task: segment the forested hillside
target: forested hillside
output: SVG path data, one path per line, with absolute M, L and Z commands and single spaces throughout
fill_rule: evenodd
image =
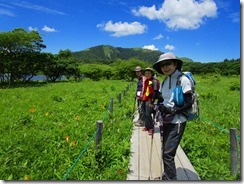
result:
M 98 46 L 92 47 L 91 48 L 84 50 L 76 52 L 72 52 L 72 56 L 76 59 L 81 62 L 88 63 L 102 63 L 104 64 L 111 63 L 117 60 L 117 59 L 128 60 L 132 58 L 136 58 L 142 61 L 147 62 L 155 62 L 162 53 L 163 52 L 158 51 L 154 51 L 146 49 L 138 48 L 127 48 L 115 47 L 107 45 L 102 45 Z
M 85 77 L 94 80 L 100 80 L 100 78 L 126 80 L 132 80 L 135 76 L 134 69 L 136 66 L 147 67 L 152 67 L 152 64 L 157 61 L 162 52 L 139 48 L 124 48 L 105 45 L 95 46 L 79 52 L 73 52 L 68 49 L 64 50 L 60 50 L 58 54 L 47 53 L 41 51 L 46 47 L 40 34 L 36 31 L 27 32 L 22 27 L 8 32 L 0 32 L 0 84 L 6 84 L 10 85 L 16 82 L 28 82 L 36 75 L 45 75 L 48 81 L 53 82 L 65 75 L 68 80 L 80 80 Z M 209 63 L 203 63 L 192 61 L 190 58 L 182 57 L 184 63 L 183 68 L 184 71 L 188 70 L 195 74 L 218 74 L 227 76 L 230 75 L 240 75 L 240 58 Z

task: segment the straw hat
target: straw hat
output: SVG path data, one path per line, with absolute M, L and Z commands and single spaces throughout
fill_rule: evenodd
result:
M 177 58 L 176 57 L 173 53 L 169 52 L 167 53 L 165 53 L 161 55 L 160 56 L 157 62 L 155 62 L 155 65 L 154 63 L 153 67 L 158 73 L 163 74 L 162 70 L 161 69 L 161 62 L 165 62 L 170 60 L 172 61 L 176 61 L 177 63 L 177 68 L 180 72 L 181 71 L 182 65 L 183 64 L 182 60 L 181 60 Z

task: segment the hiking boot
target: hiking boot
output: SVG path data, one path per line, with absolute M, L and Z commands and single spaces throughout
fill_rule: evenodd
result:
M 147 131 L 149 130 L 145 127 L 141 130 L 143 131 Z
M 156 178 L 153 179 L 155 180 L 160 180 L 160 177 L 156 177 Z
M 153 133 L 153 129 L 149 129 L 148 131 L 149 135 L 152 135 Z
M 143 120 L 139 120 L 139 123 L 143 126 L 145 126 L 145 124 Z
M 136 121 L 135 126 L 140 127 L 144 126 L 139 122 L 137 122 Z
M 166 177 L 167 176 L 163 174 L 162 176 L 162 180 L 170 180 Z M 153 179 L 155 180 L 161 180 L 161 178 L 160 177 L 156 177 L 156 178 Z
M 162 180 L 167 180 L 169 179 L 165 176 L 167 175 L 162 175 Z

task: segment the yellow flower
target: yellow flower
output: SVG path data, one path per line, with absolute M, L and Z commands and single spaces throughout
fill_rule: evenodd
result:
M 76 144 L 73 140 L 70 144 L 70 146 L 76 146 Z
M 67 143 L 69 140 L 70 136 L 67 135 L 65 138 Z
M 33 107 L 31 108 L 30 108 L 29 112 L 32 113 L 33 113 L 37 110 Z
M 44 115 L 48 116 L 49 114 L 49 112 L 45 112 L 47 113 Z
M 24 180 L 30 180 L 30 176 L 25 176 Z
M 80 116 L 76 116 L 75 119 L 76 120 L 80 120 Z

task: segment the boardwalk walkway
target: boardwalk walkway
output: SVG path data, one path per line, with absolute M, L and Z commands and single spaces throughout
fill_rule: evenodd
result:
M 131 139 L 132 144 L 131 149 L 132 154 L 131 156 L 130 163 L 131 165 L 129 173 L 127 176 L 127 180 L 153 180 L 161 175 L 160 163 L 161 159 L 161 144 L 159 127 L 155 126 L 153 142 L 151 136 L 149 136 L 147 132 L 142 131 L 143 127 L 139 127 L 133 126 L 133 133 Z M 177 150 L 177 154 L 175 158 L 177 173 L 177 180 L 201 180 L 187 157 L 179 145 Z M 151 170 L 150 174 L 149 162 L 150 156 L 151 146 L 152 144 L 152 155 Z M 138 114 L 135 119 L 137 118 Z

